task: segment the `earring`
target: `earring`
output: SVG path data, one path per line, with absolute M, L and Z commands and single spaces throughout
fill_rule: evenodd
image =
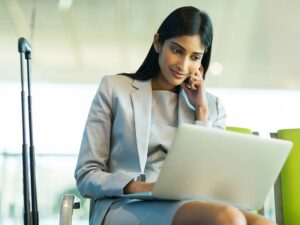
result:
M 160 49 L 161 48 L 157 47 L 156 51 L 159 55 L 160 51 Z

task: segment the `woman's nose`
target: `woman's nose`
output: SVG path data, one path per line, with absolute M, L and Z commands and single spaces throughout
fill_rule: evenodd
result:
M 182 57 L 179 58 L 177 65 L 178 69 L 182 72 L 187 72 L 188 70 L 189 61 L 187 57 L 182 56 Z

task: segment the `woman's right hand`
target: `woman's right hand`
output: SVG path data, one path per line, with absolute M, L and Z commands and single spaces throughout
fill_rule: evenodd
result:
M 143 192 L 151 192 L 155 183 L 149 183 L 137 181 L 131 181 L 131 182 L 127 184 L 124 188 L 124 194 L 129 194 Z

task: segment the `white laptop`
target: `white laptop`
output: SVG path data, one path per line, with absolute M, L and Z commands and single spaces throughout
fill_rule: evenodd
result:
M 123 195 L 123 197 L 129 198 L 152 199 L 181 200 L 192 199 L 232 205 L 239 208 L 250 209 L 261 209 L 265 200 L 281 170 L 287 158 L 292 147 L 292 142 L 275 139 L 258 137 L 258 136 L 202 127 L 195 125 L 183 124 L 178 128 L 170 149 L 166 158 L 160 174 L 152 192 L 139 193 Z

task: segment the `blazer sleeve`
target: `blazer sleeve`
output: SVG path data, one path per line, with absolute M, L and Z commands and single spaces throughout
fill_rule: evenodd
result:
M 195 123 L 197 125 L 206 127 L 210 127 L 222 129 L 225 129 L 226 119 L 226 113 L 224 108 L 223 105 L 218 97 L 216 97 L 215 105 L 216 113 L 216 117 L 214 120 L 200 121 L 196 120 Z
M 216 100 L 217 117 L 213 122 L 213 127 L 215 127 L 221 129 L 225 129 L 226 121 L 226 113 L 223 105 L 219 97 L 217 97 Z
M 75 172 L 76 183 L 79 191 L 85 197 L 99 198 L 115 196 L 119 196 L 123 194 L 123 188 L 133 179 L 138 175 L 138 173 L 119 171 L 113 173 L 109 173 L 107 164 L 110 156 L 110 138 L 113 119 L 112 118 L 112 89 L 110 86 L 108 77 L 104 77 L 101 82 L 93 101 L 88 116 L 85 127 Z

